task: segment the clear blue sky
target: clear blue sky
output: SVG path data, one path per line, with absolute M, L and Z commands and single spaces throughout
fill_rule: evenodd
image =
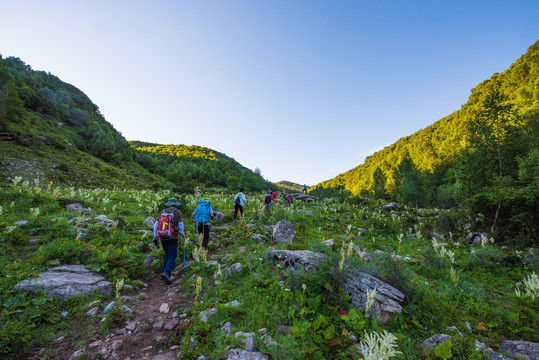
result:
M 495 73 L 504 71 L 539 38 L 539 0 L 451 1 L 447 0 L 397 1 L 192 0 L 188 1 L 43 0 L 27 1 L 0 0 L 0 54 L 20 58 L 35 69 L 48 71 L 85 92 L 100 109 L 105 118 L 128 139 L 167 144 L 201 145 L 225 153 L 251 169 L 260 168 L 264 177 L 272 181 L 287 180 L 312 185 L 331 178 L 362 163 L 365 157 L 457 110 L 466 102 L 472 88 Z

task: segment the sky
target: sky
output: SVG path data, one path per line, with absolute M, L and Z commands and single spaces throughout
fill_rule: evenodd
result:
M 105 118 L 127 139 L 163 144 L 201 145 L 226 154 L 252 170 L 258 168 L 266 179 L 273 181 L 285 180 L 311 185 L 330 179 L 362 163 L 367 156 L 427 126 L 457 110 L 467 101 L 471 89 L 497 72 L 503 72 L 539 39 L 539 0 L 425 0 L 421 1 L 307 0 L 147 0 L 0 0 L 0 55 L 18 57 L 34 69 L 47 71 L 82 90 L 100 109 Z

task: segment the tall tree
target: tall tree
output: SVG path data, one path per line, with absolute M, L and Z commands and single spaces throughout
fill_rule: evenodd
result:
M 460 154 L 457 170 L 461 198 L 469 202 L 483 201 L 487 198 L 493 199 L 485 190 L 489 187 L 502 182 L 506 174 L 507 176 L 506 182 L 513 178 L 508 174 L 515 174 L 518 167 L 516 157 L 523 154 L 522 148 L 527 146 L 520 140 L 522 132 L 518 130 L 517 126 L 521 125 L 522 121 L 515 110 L 513 104 L 507 101 L 507 97 L 499 90 L 499 85 L 495 82 L 492 88 L 483 101 L 481 109 L 474 118 L 470 125 L 468 145 Z M 499 199 L 496 203 L 490 230 L 494 232 L 503 203 Z

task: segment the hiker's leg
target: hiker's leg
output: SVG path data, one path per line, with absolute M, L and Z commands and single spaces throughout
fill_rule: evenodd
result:
M 243 219 L 243 206 L 239 205 L 240 215 L 241 213 L 240 217 L 241 215 L 241 219 Z
M 174 266 L 177 255 L 177 250 L 178 240 L 176 239 L 177 240 L 172 240 L 165 250 L 166 254 L 165 262 L 163 272 L 170 276 L 171 273 Z
M 199 234 L 203 233 L 203 223 L 197 223 L 197 235 L 201 235 Z
M 207 250 L 209 241 L 210 226 L 208 225 L 204 225 L 203 228 L 203 238 L 202 247 L 206 250 Z
M 234 206 L 234 221 L 237 217 L 238 210 L 240 206 L 236 204 Z

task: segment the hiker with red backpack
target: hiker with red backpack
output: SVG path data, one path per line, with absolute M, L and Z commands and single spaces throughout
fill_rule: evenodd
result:
M 169 285 L 172 283 L 171 278 L 171 273 L 174 266 L 177 255 L 177 251 L 179 236 L 184 236 L 184 225 L 182 219 L 182 215 L 181 211 L 178 207 L 181 205 L 176 198 L 169 198 L 165 205 L 166 207 L 160 215 L 154 226 L 153 232 L 154 238 L 154 243 L 158 246 L 160 240 L 165 253 L 163 263 L 161 278 L 165 283 Z
M 197 229 L 197 234 L 203 234 L 203 239 L 202 246 L 206 251 L 208 246 L 210 229 L 211 225 L 211 221 L 214 217 L 214 213 L 212 208 L 210 202 L 203 199 L 197 201 L 197 206 L 191 216 L 195 221 Z

